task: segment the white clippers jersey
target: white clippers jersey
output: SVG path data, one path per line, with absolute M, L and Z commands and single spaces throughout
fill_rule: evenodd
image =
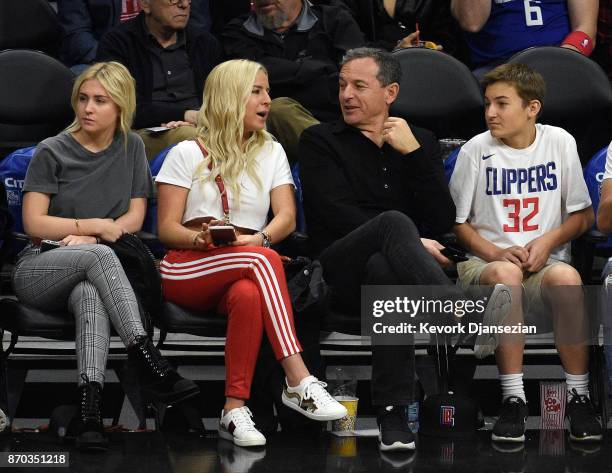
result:
M 524 246 L 536 238 L 560 226 L 571 213 L 587 208 L 591 203 L 583 175 L 574 138 L 562 128 L 546 125 L 536 124 L 536 140 L 526 149 L 515 149 L 507 146 L 487 132 L 477 135 L 461 148 L 450 183 L 450 190 L 457 209 L 456 223 L 468 222 L 485 239 L 502 248 L 513 246 Z M 569 243 L 553 250 L 550 257 L 562 261 L 569 261 Z

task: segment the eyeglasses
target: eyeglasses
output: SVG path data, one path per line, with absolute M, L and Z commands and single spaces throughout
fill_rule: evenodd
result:
M 189 6 L 192 2 L 192 0 L 166 0 L 166 3 L 170 6 L 174 6 L 180 3 L 185 3 Z

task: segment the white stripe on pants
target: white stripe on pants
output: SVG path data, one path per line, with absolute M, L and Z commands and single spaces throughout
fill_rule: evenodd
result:
M 169 280 L 187 280 L 194 279 L 224 271 L 235 269 L 252 269 L 257 283 L 260 289 L 274 328 L 275 334 L 281 346 L 284 357 L 300 352 L 295 335 L 291 329 L 291 325 L 288 313 L 274 269 L 266 257 L 258 253 L 245 251 L 235 252 L 208 256 L 184 263 L 171 263 L 164 259 L 161 264 L 160 271 L 162 279 Z

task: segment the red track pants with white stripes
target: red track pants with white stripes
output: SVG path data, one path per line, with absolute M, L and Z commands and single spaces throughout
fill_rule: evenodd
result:
M 217 248 L 209 251 L 170 250 L 162 261 L 160 269 L 165 299 L 193 310 L 216 310 L 228 317 L 225 352 L 226 376 L 225 396 L 248 399 L 254 371 L 264 329 L 277 359 L 281 360 L 302 350 L 295 332 L 292 309 L 281 259 L 274 250 L 261 247 L 242 246 Z

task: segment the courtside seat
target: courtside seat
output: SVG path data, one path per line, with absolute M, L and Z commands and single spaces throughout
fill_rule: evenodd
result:
M 35 337 L 57 341 L 70 341 L 75 339 L 75 323 L 74 316 L 67 311 L 47 311 L 32 307 L 17 300 L 14 295 L 0 294 L 0 342 L 3 340 L 5 331 L 10 333 L 10 344 L 6 348 L 0 343 L 0 408 L 10 419 L 14 417 L 24 384 L 27 371 L 19 371 L 15 377 L 20 379 L 9 379 L 9 357 L 14 351 L 20 337 Z M 134 373 L 128 373 L 124 376 L 123 366 L 116 366 L 115 371 L 122 385 L 123 391 L 130 401 L 140 423 L 139 427 L 144 428 L 145 424 L 145 408 L 142 402 Z M 113 426 L 118 423 L 121 405 L 113 412 Z M 8 244 L 14 244 L 14 240 L 26 238 L 23 234 L 13 234 Z M 115 330 L 111 327 L 111 336 L 117 336 Z M 10 427 L 10 420 L 5 424 Z
M 71 341 L 75 339 L 75 323 L 73 315 L 63 312 L 56 312 L 46 311 L 31 307 L 17 301 L 13 296 L 0 298 L 0 342 L 4 337 L 5 331 L 10 333 L 10 343 L 8 347 L 0 346 L 0 408 L 11 420 L 15 415 L 27 374 L 27 370 L 9 371 L 10 356 L 14 351 L 20 338 L 36 337 L 49 340 L 60 341 Z M 126 372 L 125 377 L 122 364 L 114 366 L 115 373 L 120 381 L 124 392 L 130 401 L 139 420 L 141 428 L 145 426 L 145 408 L 142 402 L 134 376 Z M 118 423 L 122 405 L 118 405 L 113 408 L 113 426 Z M 45 350 L 35 350 L 33 352 L 43 356 Z M 111 335 L 116 336 L 116 331 L 112 330 Z M 5 424 L 10 427 L 10 420 Z
M 54 56 L 58 51 L 62 35 L 62 28 L 56 13 L 47 0 L 18 0 L 16 1 L 0 1 L 0 18 L 2 19 L 0 31 L 0 50 L 13 49 L 31 49 L 43 51 Z
M 321 330 L 327 332 L 337 332 L 352 335 L 361 335 L 361 318 L 359 317 L 351 316 L 345 313 L 330 308 L 322 318 L 321 323 Z
M 69 124 L 74 114 L 70 104 L 71 91 L 74 77 L 70 70 L 57 60 L 38 51 L 26 50 L 6 50 L 0 52 L 0 128 L 0 159 L 16 149 L 34 145 L 47 137 L 55 135 Z M 20 2 L 1 2 L 10 5 L 17 4 Z
M 159 318 L 155 320 L 155 324 L 160 330 L 160 335 L 158 343 L 158 347 L 162 349 L 168 333 L 184 333 L 192 335 L 211 337 L 224 337 L 226 333 L 227 325 L 226 317 L 213 311 L 202 312 L 198 312 L 186 309 L 171 302 L 165 301 Z
M 57 340 L 73 340 L 75 336 L 75 325 L 73 317 L 66 317 L 66 313 L 44 311 L 31 307 L 25 305 L 12 298 L 5 298 L 0 300 L 0 326 L 4 330 L 9 331 L 16 343 L 18 336 L 32 336 L 52 339 Z M 10 353 L 10 349 L 5 351 L 6 356 Z

